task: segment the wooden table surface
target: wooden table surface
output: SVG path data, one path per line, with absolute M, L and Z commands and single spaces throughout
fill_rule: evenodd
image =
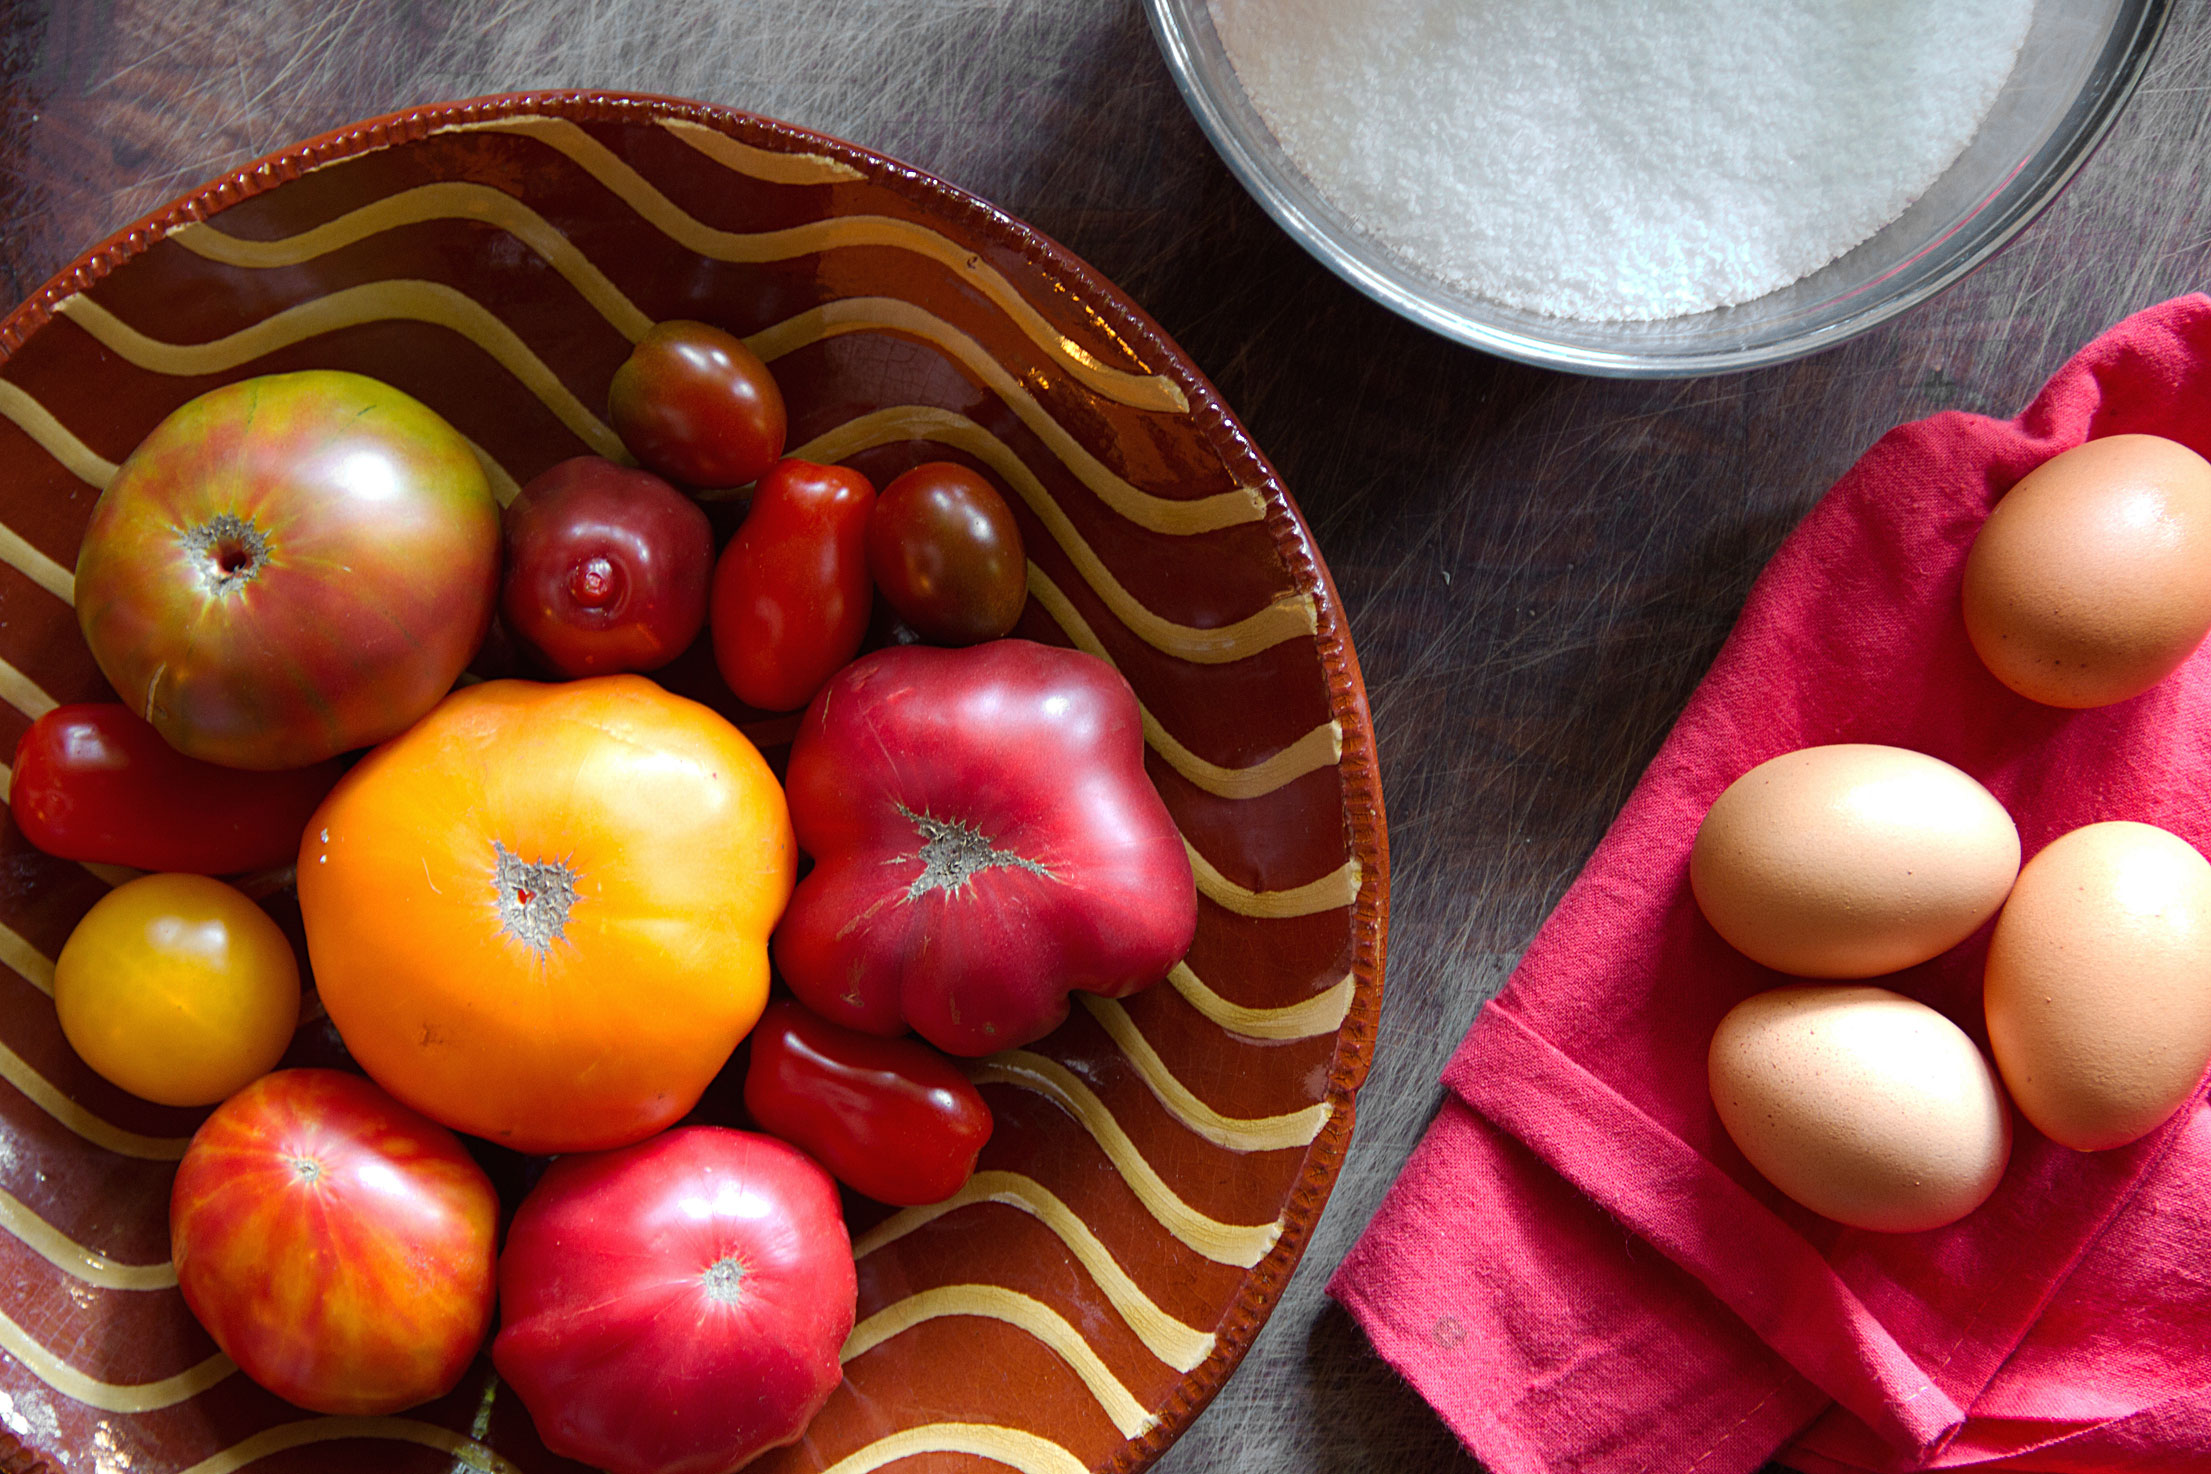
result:
M 1184 107 L 1132 0 L 0 0 L 0 297 L 22 299 L 86 245 L 207 178 L 290 141 L 406 104 L 541 86 L 599 86 L 691 96 L 787 118 L 900 157 L 990 198 L 1086 257 L 1155 317 L 1221 389 L 1303 508 L 1342 593 L 1372 701 L 1391 823 L 1394 901 L 1381 1036 L 1351 1158 L 1296 1280 L 1236 1379 L 1159 1466 L 1165 1472 L 1468 1470 L 1470 1461 L 1321 1289 L 1436 1107 L 1440 1064 L 1589 853 L 1710 661 L 1764 560 L 1824 489 L 1889 425 L 1950 407 L 2010 416 L 2075 347 L 2129 311 L 2211 283 L 2211 7 L 2182 3 L 2136 100 L 2064 198 L 1997 259 L 1939 298 L 1844 346 L 1795 364 L 1730 377 L 1624 384 L 1531 370 L 1447 343 L 1390 315 L 1329 275 L 1275 227 L 1222 167 Z

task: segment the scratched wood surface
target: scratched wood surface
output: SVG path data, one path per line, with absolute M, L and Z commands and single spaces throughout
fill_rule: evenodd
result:
M 1217 383 L 1305 509 L 1343 595 L 1373 702 L 1390 814 L 1395 898 L 1382 1034 L 1352 1156 L 1296 1281 L 1237 1378 L 1160 1466 L 1164 1470 L 1462 1471 L 1472 1466 L 1446 1432 L 1373 1356 L 1321 1287 L 1435 1109 L 1441 1061 L 1590 851 L 1718 646 L 1762 562 L 1821 492 L 1886 427 L 1947 407 L 2010 415 L 2074 347 L 2126 312 L 2211 283 L 2211 8 L 2184 4 L 2134 105 L 2062 201 L 1998 259 L 1946 295 L 1855 342 L 1807 361 L 1745 375 L 1660 384 L 1617 384 L 1529 370 L 1442 342 L 1372 306 L 1303 255 L 1232 182 L 1185 111 L 1130 0 L 0 0 L 0 295 L 19 300 L 89 243 L 203 179 L 301 136 L 413 103 L 539 86 L 604 86 L 698 97 L 788 118 L 893 154 L 975 190 L 1056 237 L 1125 287 Z

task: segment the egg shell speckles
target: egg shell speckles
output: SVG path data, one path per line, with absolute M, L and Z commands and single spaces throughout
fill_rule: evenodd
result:
M 1926 961 L 1965 939 L 1996 913 L 2018 871 L 2020 850 L 2016 827 L 2000 803 L 1967 773 L 1922 753 L 1867 743 L 1804 748 L 1759 764 L 1728 787 L 1708 810 L 1691 851 L 1690 879 L 1698 904 L 1719 935 L 1754 960 L 1786 973 L 1821 979 L 1879 976 Z
M 2132 434 L 2094 439 L 2053 456 L 2017 483 L 1992 510 L 1967 557 L 1962 595 L 1967 634 L 1989 670 L 2017 693 L 2050 706 L 2085 709 L 2131 698 L 2163 680 L 2197 648 L 2211 629 L 2211 464 L 2185 446 L 2159 436 Z
M 1992 1053 L 2023 1115 L 2051 1139 L 2082 1152 L 2122 1146 L 2154 1130 L 2191 1096 L 2211 1056 L 2211 863 L 2180 837 L 2150 825 L 2115 821 L 2075 829 L 2042 849 L 2026 866 L 1994 929 L 1984 976 L 1984 998 Z
M 2011 1119 L 1997 1075 L 1964 1031 L 1935 1010 L 1891 991 L 1867 985 L 1809 985 L 1770 990 L 1745 1000 L 1723 1017 L 1710 1046 L 1708 1065 L 1712 1099 L 1723 1125 L 1751 1165 L 1793 1201 L 1848 1226 L 1887 1232 L 1921 1231 L 1954 1222 L 1977 1208 L 1994 1190 L 2009 1159 Z

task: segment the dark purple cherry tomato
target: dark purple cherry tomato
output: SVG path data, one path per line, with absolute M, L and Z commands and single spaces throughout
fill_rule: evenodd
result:
M 872 485 L 856 470 L 786 459 L 761 476 L 749 513 L 715 568 L 710 615 L 714 654 L 721 674 L 733 692 L 748 705 L 770 711 L 798 710 L 857 652 L 867 626 L 872 601 L 865 546 L 869 519 L 876 498 Z
M 655 670 L 689 647 L 704 623 L 714 553 L 711 527 L 701 508 L 657 476 L 591 456 L 561 462 L 531 481 L 504 512 L 504 569 L 500 613 L 507 633 L 546 667 L 566 677 Z
M 933 462 L 917 466 L 894 479 L 881 493 L 868 537 L 868 562 L 874 582 L 886 600 L 928 643 L 963 647 L 1007 635 L 1018 619 L 1026 599 L 1026 563 L 1021 533 L 1005 500 L 983 476 L 955 462 Z
M 671 320 L 656 324 L 636 343 L 629 358 L 614 372 L 608 404 L 614 428 L 627 447 L 646 467 L 674 481 L 694 487 L 733 487 L 754 481 L 781 456 L 787 431 L 786 412 L 780 390 L 766 365 L 737 337 L 719 328 L 693 321 Z
M 747 1110 L 762 1128 L 806 1151 L 852 1189 L 887 1205 L 912 1206 L 941 1202 L 966 1183 L 993 1128 L 992 1114 L 977 1090 L 949 1059 L 918 1039 L 870 1036 L 827 1022 L 790 999 L 771 1002 L 753 1033 L 744 1093 Z
M 15 752 L 9 800 L 16 825 L 31 843 L 55 857 L 160 871 L 222 875 L 294 863 L 308 819 L 347 767 L 341 758 L 294 770 L 250 771 L 219 766 L 178 753 L 154 728 L 119 702 L 61 705 L 33 722 Z

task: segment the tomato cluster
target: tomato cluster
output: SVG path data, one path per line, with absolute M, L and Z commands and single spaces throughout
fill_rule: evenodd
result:
M 172 1247 L 187 1304 L 249 1376 L 304 1407 L 347 1415 L 394 1411 L 449 1391 L 504 1308 L 492 1355 L 555 1451 L 625 1474 L 729 1468 L 798 1434 L 836 1384 L 856 1286 L 835 1180 L 889 1205 L 939 1203 L 966 1184 L 993 1123 L 966 1072 L 908 1027 L 961 1054 L 1019 1046 L 1057 1024 L 1070 987 L 1117 994 L 1158 979 L 1188 945 L 1196 899 L 1178 835 L 1143 770 L 1139 712 L 1125 682 L 1091 657 L 1007 639 L 1027 597 L 1019 524 L 988 478 L 955 462 L 923 462 L 877 491 L 857 470 L 785 458 L 786 410 L 774 377 L 741 340 L 703 323 L 663 322 L 613 378 L 609 412 L 639 468 L 586 457 L 549 468 L 500 513 L 464 440 L 426 408 L 369 379 L 312 372 L 241 382 L 191 402 L 149 436 L 97 507 L 79 567 L 86 640 L 130 703 L 66 706 L 37 721 L 17 749 L 9 802 L 20 831 L 54 855 L 157 872 L 120 886 L 85 916 L 57 962 L 54 1000 L 65 1035 L 91 1067 L 124 1089 L 172 1105 L 215 1105 L 178 1170 L 171 1206 Z M 359 1073 L 281 1067 L 303 1000 L 293 945 L 228 876 L 293 864 L 313 983 Z M 729 720 L 648 680 L 704 634 L 735 699 L 766 711 L 805 710 L 785 787 Z M 522 1201 L 501 1250 L 494 1189 L 461 1134 L 559 1159 Z M 742 1097 L 760 1133 L 680 1123 L 749 1034 Z M 445 691 L 489 629 L 557 683 L 496 680 Z M 942 958 L 976 960 L 923 997 L 901 995 L 899 951 L 925 932 Z M 799 999 L 821 1001 L 823 965 L 842 969 L 841 1022 L 770 994 L 770 940 Z M 954 649 L 894 648 L 857 660 L 878 594 L 917 638 Z M 723 548 L 694 495 L 749 486 L 750 508 Z M 792 906 L 800 843 L 818 866 Z M 829 932 L 866 952 L 822 961 Z M 179 620 L 203 633 L 187 651 L 167 637 Z

